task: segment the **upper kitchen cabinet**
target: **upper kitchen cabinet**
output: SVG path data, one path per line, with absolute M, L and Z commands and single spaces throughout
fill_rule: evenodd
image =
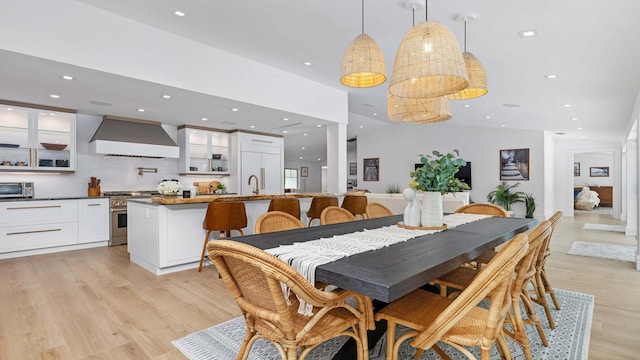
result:
M 178 171 L 180 175 L 223 175 L 225 176 L 230 174 L 230 135 L 228 131 L 202 127 L 198 127 L 183 125 L 178 128 L 178 138 L 180 150 L 180 156 L 178 164 Z
M 62 109 L 0 100 L 0 171 L 30 171 L 55 172 L 71 172 L 75 171 L 76 149 L 76 117 L 75 110 Z

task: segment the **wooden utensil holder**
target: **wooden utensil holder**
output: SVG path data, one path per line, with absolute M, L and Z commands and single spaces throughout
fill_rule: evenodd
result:
M 100 186 L 98 186 L 94 188 L 88 188 L 88 196 L 91 197 L 96 197 L 101 196 Z

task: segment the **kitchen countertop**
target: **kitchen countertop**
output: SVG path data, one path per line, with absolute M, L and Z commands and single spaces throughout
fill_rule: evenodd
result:
M 107 196 L 68 196 L 56 197 L 48 196 L 46 197 L 23 198 L 6 198 L 0 199 L 0 202 L 23 201 L 39 201 L 60 200 L 67 200 L 90 199 L 99 199 L 110 198 Z
M 151 198 L 151 202 L 164 205 L 193 204 L 200 203 L 207 203 L 217 201 L 245 201 L 268 200 L 276 198 L 308 198 L 316 196 L 337 196 L 336 194 L 328 193 L 287 193 L 289 194 L 271 195 L 248 195 L 244 196 L 240 195 L 199 195 L 189 198 L 184 198 L 180 196 L 172 197 L 155 196 Z

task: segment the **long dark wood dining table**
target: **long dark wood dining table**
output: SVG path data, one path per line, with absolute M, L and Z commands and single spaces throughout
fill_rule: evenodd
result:
M 380 249 L 361 253 L 318 266 L 316 270 L 316 280 L 360 293 L 374 299 L 387 303 L 397 299 L 423 286 L 432 280 L 479 256 L 484 252 L 507 241 L 517 234 L 526 231 L 535 225 L 536 220 L 527 218 L 511 218 L 491 217 L 433 234 L 421 236 Z M 279 246 L 318 239 L 396 224 L 402 220 L 402 215 L 370 219 L 279 232 L 236 237 L 231 239 L 263 249 L 275 248 Z

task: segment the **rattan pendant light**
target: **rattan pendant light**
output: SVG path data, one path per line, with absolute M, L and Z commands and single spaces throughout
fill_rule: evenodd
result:
M 476 98 L 484 95 L 488 93 L 488 86 L 487 75 L 483 66 L 479 59 L 471 53 L 467 51 L 466 47 L 467 27 L 467 22 L 473 21 L 474 17 L 468 15 L 460 17 L 460 20 L 464 20 L 464 51 L 463 56 L 466 68 L 469 78 L 469 83 L 468 87 L 454 94 L 448 95 L 447 98 L 452 99 L 460 100 Z
M 364 88 L 378 86 L 386 81 L 386 65 L 382 51 L 375 41 L 368 35 L 364 33 L 364 0 L 362 0 L 362 33 L 355 39 L 351 43 L 345 51 L 342 61 L 342 72 L 341 83 L 349 87 Z
M 416 123 L 432 123 L 445 121 L 453 118 L 448 100 L 443 97 L 425 98 L 401 98 L 388 93 L 388 118 L 393 121 L 397 122 Z
M 414 26 L 404 37 L 397 51 L 393 67 L 389 89 L 391 95 L 407 98 L 425 98 L 443 96 L 458 92 L 468 86 L 468 78 L 462 54 L 456 39 L 452 33 L 440 23 L 431 21 L 427 21 Z

